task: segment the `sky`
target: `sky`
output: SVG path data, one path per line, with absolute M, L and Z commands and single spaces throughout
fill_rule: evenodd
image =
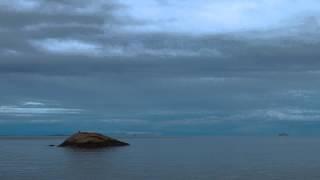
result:
M 96 131 L 112 134 L 185 135 L 273 135 L 283 131 L 295 135 L 320 135 L 320 88 L 319 84 L 320 70 L 320 1 L 315 0 L 127 0 L 0 0 L 0 135 L 43 135 L 66 134 L 79 130 Z

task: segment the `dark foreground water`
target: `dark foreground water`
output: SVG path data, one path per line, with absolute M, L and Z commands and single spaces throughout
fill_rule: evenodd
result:
M 206 137 L 186 138 L 125 138 L 132 146 L 100 150 L 84 151 L 52 147 L 48 147 L 49 144 L 59 144 L 63 138 L 50 138 L 22 139 L 0 138 L 0 180 L 124 180 L 265 180 L 276 179 L 299 180 L 303 179 L 312 180 L 320 180 L 320 139 L 312 138 L 274 137 L 270 138 L 248 137 Z

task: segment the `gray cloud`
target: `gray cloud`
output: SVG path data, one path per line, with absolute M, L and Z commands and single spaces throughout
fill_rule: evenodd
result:
M 111 124 L 112 128 L 127 131 L 155 131 L 169 126 L 174 127 L 181 125 L 202 125 L 228 122 L 232 124 L 234 120 L 242 121 L 244 126 L 248 126 L 245 121 L 313 121 L 317 121 L 318 114 L 317 109 L 319 97 L 317 81 L 320 69 L 319 53 L 319 14 L 317 10 L 306 5 L 302 10 L 295 4 L 291 7 L 295 10 L 270 18 L 270 28 L 262 28 L 256 19 L 251 19 L 241 7 L 252 9 L 248 14 L 259 12 L 260 4 L 253 6 L 239 2 L 234 6 L 239 8 L 240 22 L 248 22 L 250 26 L 244 28 L 231 26 L 231 18 L 226 25 L 230 30 L 208 31 L 208 26 L 221 24 L 219 20 L 211 25 L 205 20 L 202 24 L 190 22 L 184 25 L 179 19 L 181 14 L 176 14 L 176 19 L 171 19 L 171 10 L 185 4 L 176 2 L 162 1 L 158 3 L 148 2 L 161 12 L 151 17 L 141 18 L 140 13 L 136 16 L 131 13 L 142 7 L 141 3 L 132 1 L 105 1 L 25 0 L 7 1 L 0 1 L 0 108 L 0 119 L 10 119 L 19 122 L 19 117 L 11 117 L 3 111 L 19 114 L 29 114 L 37 112 L 52 112 L 50 116 L 42 117 L 35 117 L 29 121 L 45 123 L 45 119 L 52 123 L 66 123 L 76 121 L 82 127 L 86 122 Z M 16 105 L 21 101 L 31 105 L 46 101 L 57 102 L 61 106 L 23 108 Z M 60 115 L 66 112 L 74 112 L 65 117 Z M 281 9 L 284 5 L 271 1 Z M 261 11 L 263 20 L 267 12 Z M 309 0 L 310 5 L 317 2 Z M 163 9 L 170 13 L 166 16 Z

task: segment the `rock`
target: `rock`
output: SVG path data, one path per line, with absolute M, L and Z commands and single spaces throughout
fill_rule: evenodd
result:
M 52 145 L 47 145 L 50 147 L 55 147 L 55 145 L 51 144 Z
M 58 146 L 61 147 L 66 147 L 85 148 L 99 148 L 110 147 L 121 146 L 125 146 L 129 145 L 128 143 L 117 140 L 110 137 L 108 137 L 98 133 L 83 132 L 79 132 L 75 134 L 66 139 L 63 143 Z

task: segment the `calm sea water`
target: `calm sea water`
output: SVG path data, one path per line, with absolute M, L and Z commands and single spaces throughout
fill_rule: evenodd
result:
M 320 180 L 320 138 L 266 137 L 199 137 L 193 138 L 186 137 L 182 138 L 134 138 L 122 139 L 129 142 L 132 146 L 99 150 L 74 150 L 47 146 L 51 144 L 59 144 L 64 138 L 22 138 L 18 139 L 6 138 L 0 138 L 0 180 L 99 180 L 265 180 L 276 179 L 299 180 L 303 179 Z

